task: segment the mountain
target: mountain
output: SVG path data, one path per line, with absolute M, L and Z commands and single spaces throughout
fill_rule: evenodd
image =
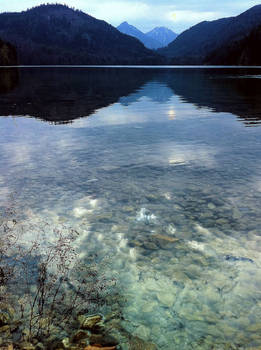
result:
M 150 31 L 146 33 L 144 33 L 135 27 L 136 26 L 131 25 L 127 22 L 122 22 L 117 28 L 119 31 L 123 33 L 134 37 L 141 41 L 144 45 L 146 47 L 150 49 L 154 49 L 155 50 L 166 46 L 175 39 L 178 35 L 171 30 L 165 27 L 157 27 Z
M 117 28 L 120 32 L 136 38 L 144 44 L 144 46 L 150 49 L 156 49 L 160 47 L 162 47 L 160 43 L 152 37 L 148 36 L 141 31 L 139 30 L 135 27 L 129 24 L 127 23 L 129 22 L 122 22 Z
M 17 65 L 17 54 L 15 48 L 10 44 L 0 39 L 0 66 L 6 66 Z
M 159 56 L 147 49 L 135 38 L 120 33 L 117 29 L 103 21 L 94 18 L 80 11 L 72 9 L 64 5 L 54 4 L 50 5 L 43 5 L 18 13 L 4 13 L 0 14 L 0 37 L 5 40 L 16 46 L 19 62 L 26 65 L 31 64 L 71 64 L 75 65 L 79 64 L 156 64 L 160 62 Z
M 231 41 L 225 45 L 224 45 L 210 54 L 206 59 L 206 64 L 218 65 L 261 65 L 261 52 L 259 48 L 261 47 L 261 25 L 260 27 L 255 28 L 252 32 L 243 39 L 239 41 Z
M 177 34 L 171 30 L 165 27 L 157 27 L 152 30 L 146 33 L 146 36 L 148 36 L 155 40 L 161 44 L 161 47 L 165 47 L 171 42 L 177 38 L 178 34 Z
M 176 64 L 204 64 L 211 53 L 233 41 L 239 41 L 243 39 L 248 35 L 258 26 L 261 24 L 261 5 L 257 5 L 238 16 L 234 17 L 225 18 L 213 21 L 205 21 L 198 24 L 185 31 L 181 34 L 171 43 L 165 48 L 157 50 L 159 53 L 166 56 L 171 59 L 171 63 Z

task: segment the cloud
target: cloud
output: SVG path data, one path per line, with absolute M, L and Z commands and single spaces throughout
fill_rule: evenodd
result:
M 105 20 L 110 23 L 114 23 L 115 25 L 120 24 L 123 20 L 134 21 L 144 19 L 144 16 L 148 15 L 150 11 L 150 7 L 148 4 L 141 2 L 118 1 L 109 2 L 105 3 L 104 2 L 100 3 L 95 2 L 90 7 L 90 12 L 94 17 Z
M 217 2 L 213 2 L 209 0 L 201 0 L 200 2 L 195 0 L 178 0 L 174 2 L 171 0 L 140 0 L 133 1 L 127 0 L 98 0 L 62 0 L 61 2 L 81 10 L 97 18 L 102 19 L 116 26 L 123 21 L 127 21 L 144 31 L 148 31 L 154 27 L 163 25 L 171 28 L 178 32 L 180 32 L 197 23 L 204 20 L 209 20 L 236 15 L 259 3 L 258 1 L 252 0 L 248 1 L 242 0 L 222 0 Z M 0 11 L 20 11 L 40 4 L 44 2 L 43 0 L 11 0 L 9 1 L 0 3 Z M 50 0 L 47 2 L 58 2 Z
M 224 15 L 223 13 L 206 11 L 197 12 L 195 11 L 191 11 L 187 10 L 183 11 L 178 10 L 178 11 L 169 12 L 167 15 L 169 21 L 173 21 L 175 23 L 194 23 L 192 22 L 198 23 L 205 20 L 213 20 L 221 17 Z

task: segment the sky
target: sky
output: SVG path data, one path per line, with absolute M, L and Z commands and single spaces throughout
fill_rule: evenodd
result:
M 135 26 L 144 32 L 148 31 L 157 26 L 166 26 L 178 33 L 204 20 L 210 20 L 237 15 L 255 5 L 260 4 L 260 1 L 250 0 L 219 0 L 215 1 L 207 0 L 60 0 L 63 3 L 81 10 L 99 19 L 102 19 L 117 27 L 121 22 L 126 21 Z M 25 10 L 38 5 L 44 2 L 60 2 L 59 0 L 54 1 L 50 0 L 0 0 L 0 12 Z

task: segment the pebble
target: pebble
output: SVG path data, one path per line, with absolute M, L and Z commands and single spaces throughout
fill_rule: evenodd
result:
M 210 210 L 212 210 L 216 209 L 216 208 L 215 204 L 211 203 L 207 203 L 209 204 L 207 205 Z
M 129 343 L 128 350 L 157 350 L 157 346 L 155 344 L 148 342 L 146 342 L 138 337 L 131 337 L 129 341 Z
M 150 334 L 150 329 L 147 327 L 143 325 L 141 325 L 135 330 L 134 335 L 135 335 L 139 337 L 144 340 L 147 340 L 149 338 Z
M 79 322 L 82 329 L 93 329 L 96 325 L 102 321 L 102 316 L 98 315 L 88 316 L 81 315 L 79 316 L 78 317 L 78 322 Z
M 157 298 L 161 304 L 165 305 L 163 306 L 171 307 L 173 306 L 176 298 L 176 296 L 175 294 L 167 293 L 163 292 L 165 293 L 159 292 L 161 293 L 157 293 Z
M 76 333 L 75 331 L 71 337 L 71 341 L 73 342 L 77 342 L 83 339 L 85 339 L 89 337 L 89 332 L 87 331 L 81 330 L 77 330 Z
M 252 332 L 257 332 L 261 334 L 261 323 L 258 323 L 250 325 L 247 329 L 247 331 Z
M 145 241 L 143 245 L 144 247 L 145 248 L 149 250 L 158 250 L 158 246 L 154 243 L 153 242 Z
M 145 313 L 149 313 L 153 312 L 153 310 L 157 305 L 157 303 L 153 302 L 148 302 L 144 304 L 142 308 L 142 312 Z
M 24 342 L 19 344 L 20 345 L 20 349 L 23 350 L 35 350 L 35 348 L 31 343 L 27 342 Z
M 2 326 L 7 325 L 10 321 L 11 320 L 9 314 L 6 312 L 1 312 L 0 315 L 0 326 Z

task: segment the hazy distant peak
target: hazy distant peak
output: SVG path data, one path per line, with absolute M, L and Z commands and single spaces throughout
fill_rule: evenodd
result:
M 173 31 L 167 27 L 161 26 L 157 26 L 152 30 L 162 30 Z
M 121 23 L 117 28 L 119 31 L 130 36 L 132 36 L 136 38 L 144 44 L 144 46 L 150 49 L 156 49 L 160 47 L 161 47 L 159 42 L 158 42 L 154 39 L 148 36 L 141 31 L 139 29 L 125 21 L 126 22 Z
M 147 33 L 147 35 L 161 43 L 161 47 L 165 47 L 166 46 L 174 40 L 175 40 L 178 35 L 170 29 L 166 27 L 162 26 L 158 27 L 156 27 Z
M 166 46 L 177 37 L 177 34 L 175 33 L 171 30 L 165 27 L 157 27 L 147 33 L 144 33 L 134 26 L 130 24 L 126 21 L 124 21 L 116 28 L 120 31 L 125 34 L 135 37 L 143 43 L 145 47 L 149 48 L 150 49 L 157 49 Z

